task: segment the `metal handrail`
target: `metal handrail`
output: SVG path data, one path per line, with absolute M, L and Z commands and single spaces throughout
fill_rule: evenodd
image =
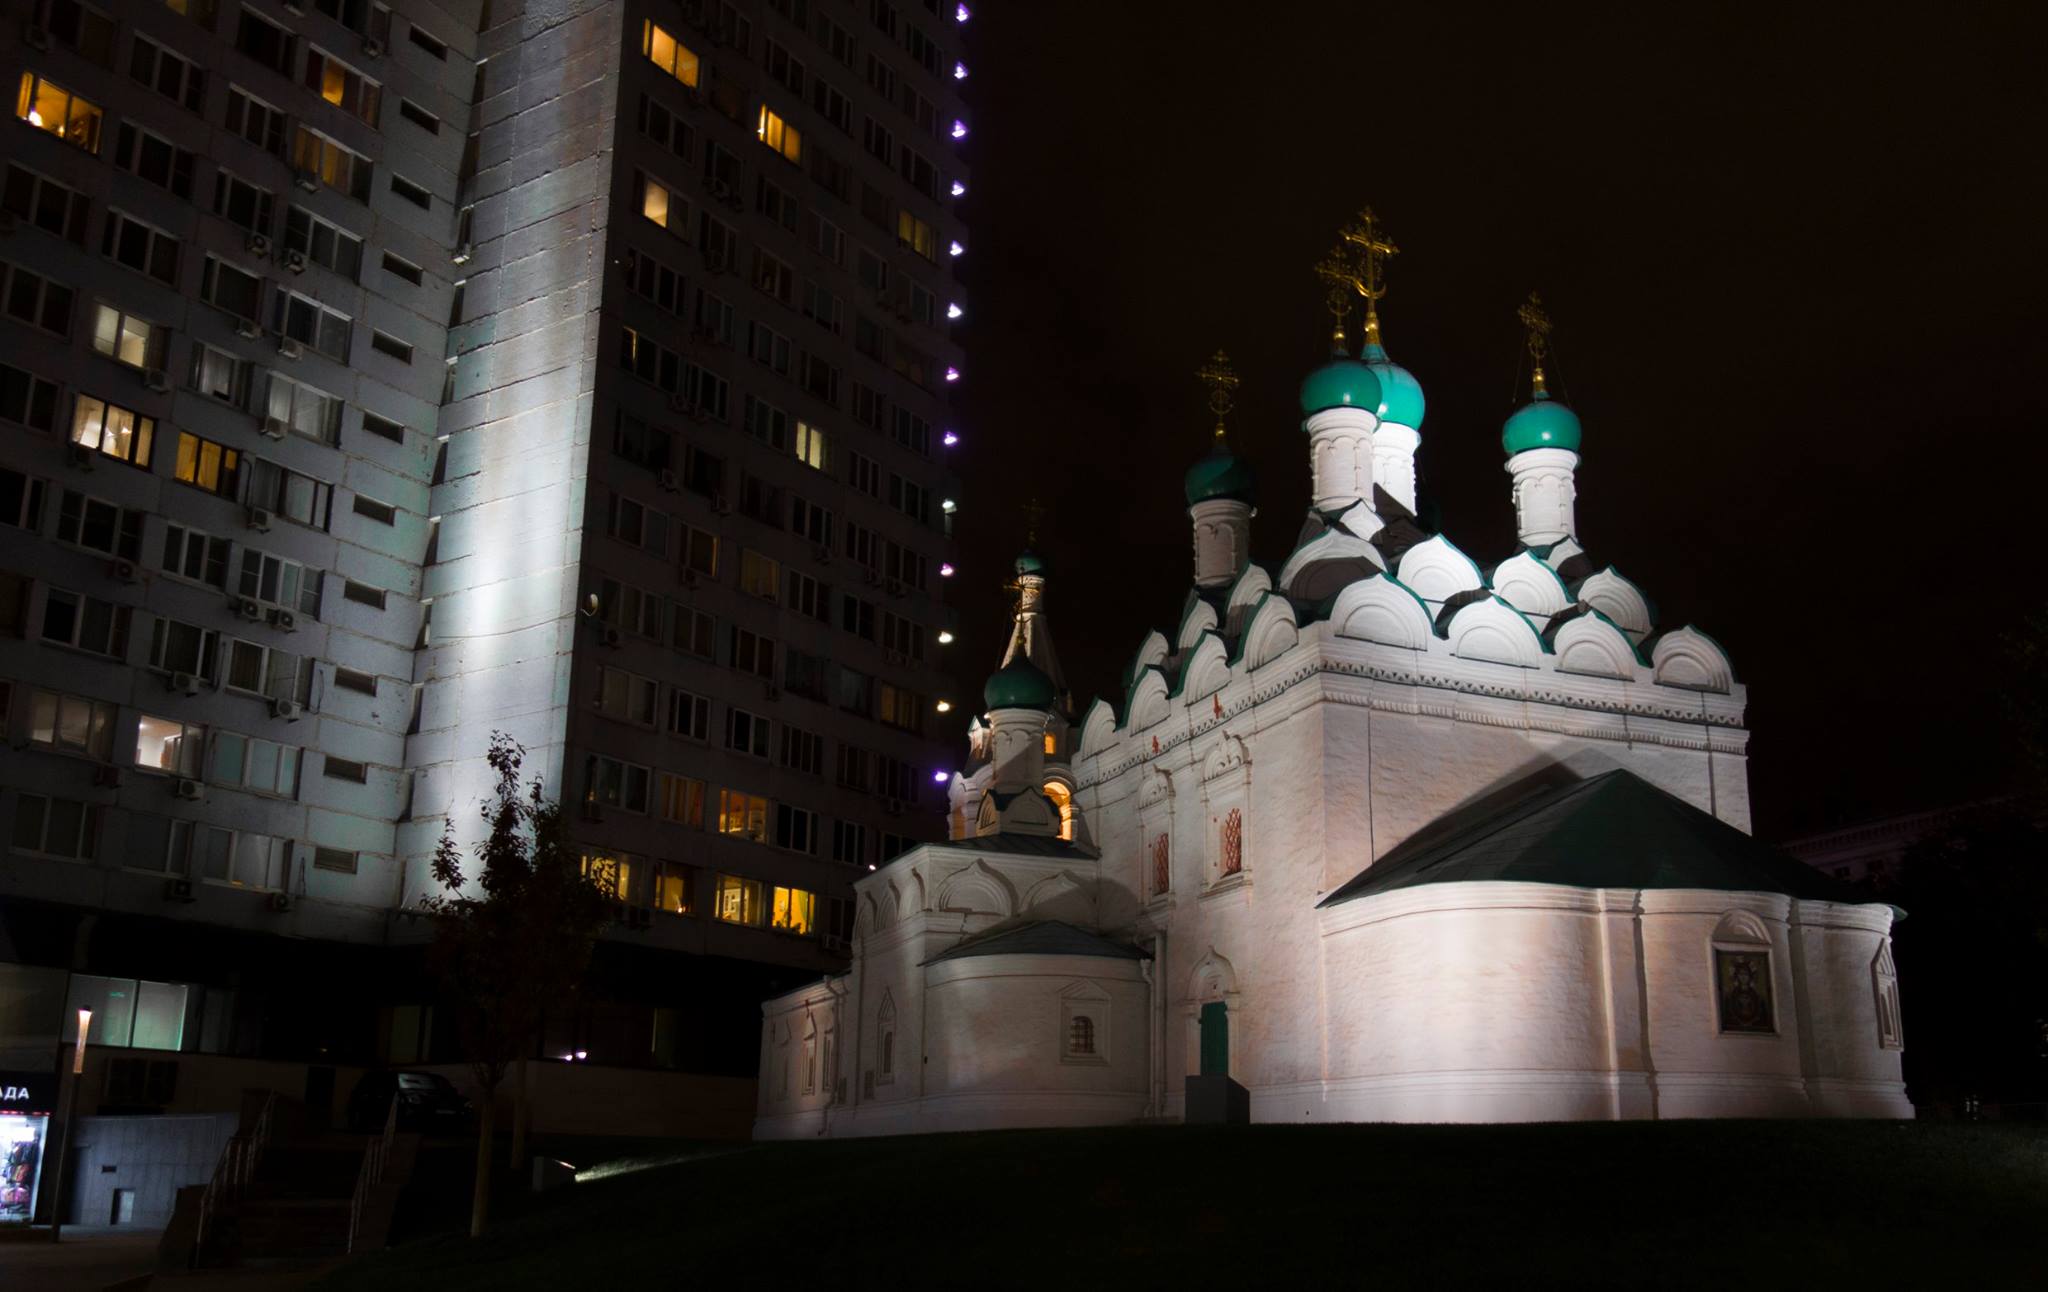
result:
M 277 1094 L 271 1091 L 266 1093 L 254 1125 L 249 1132 L 231 1135 L 217 1162 L 201 1199 L 191 1262 L 195 1267 L 201 1263 L 219 1217 L 228 1206 L 237 1201 L 253 1179 L 271 1134 Z
M 398 1099 L 395 1091 L 382 1132 L 366 1146 L 363 1163 L 359 1172 L 351 1204 L 348 1251 L 354 1253 L 361 1235 L 363 1213 L 370 1191 L 381 1182 L 397 1132 Z

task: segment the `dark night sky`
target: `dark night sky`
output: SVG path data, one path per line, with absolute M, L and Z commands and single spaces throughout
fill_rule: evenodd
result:
M 1053 631 L 1078 694 L 1106 693 L 1148 626 L 1171 631 L 1187 582 L 1189 539 L 1179 481 L 1209 430 L 1192 370 L 1220 345 L 1243 375 L 1232 439 L 1262 475 L 1255 558 L 1276 563 L 1289 551 L 1306 504 L 1308 468 L 1293 391 L 1325 351 L 1327 322 L 1310 268 L 1347 215 L 1370 203 L 1400 246 L 1383 311 L 1388 348 L 1428 392 L 1419 485 L 1450 537 L 1484 566 L 1512 551 L 1512 516 L 1498 440 L 1521 354 L 1514 308 L 1534 287 L 1556 318 L 1555 364 L 1585 428 L 1578 514 L 1581 541 L 1646 588 L 1667 627 L 1692 621 L 1726 645 L 1749 692 L 1756 827 L 1764 837 L 1982 794 L 2004 766 L 1994 635 L 2044 598 L 2033 539 L 2048 483 L 2043 74 L 2036 6 L 2011 4 L 1976 19 L 1925 5 L 1894 21 L 1866 7 L 1840 23 L 1794 12 L 1708 14 L 1652 5 L 1584 21 L 1540 6 L 1202 6 L 985 0 L 973 15 L 968 364 L 960 400 L 960 640 L 951 657 L 962 691 L 975 693 L 1003 646 L 1006 563 L 1023 542 L 1022 501 L 1034 491 L 1049 508 L 1038 548 L 1053 563 Z

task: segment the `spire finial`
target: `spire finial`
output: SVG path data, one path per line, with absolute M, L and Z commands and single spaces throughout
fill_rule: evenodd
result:
M 1225 420 L 1234 407 L 1234 392 L 1241 382 L 1225 352 L 1219 348 L 1196 372 L 1197 380 L 1208 388 L 1207 403 L 1209 409 L 1216 419 L 1214 437 L 1220 444 L 1225 438 L 1226 431 Z
M 1548 353 L 1548 337 L 1553 325 L 1541 302 L 1539 293 L 1532 291 L 1527 302 L 1518 308 L 1517 316 L 1525 327 L 1527 336 L 1527 349 L 1532 362 L 1532 397 L 1536 399 L 1548 399 L 1543 363 Z
M 1027 531 L 1026 540 L 1027 548 L 1036 545 L 1038 526 L 1045 513 L 1045 508 L 1034 495 L 1022 505 L 1021 510 L 1026 522 Z
M 1355 249 L 1359 269 L 1352 286 L 1366 301 L 1364 345 L 1379 346 L 1381 342 L 1377 303 L 1385 294 L 1385 261 L 1398 254 L 1400 249 L 1389 239 L 1369 205 L 1339 231 L 1343 243 Z

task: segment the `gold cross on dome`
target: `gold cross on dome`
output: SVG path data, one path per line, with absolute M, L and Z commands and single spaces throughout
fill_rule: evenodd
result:
M 1379 345 L 1380 337 L 1377 302 L 1385 296 L 1385 262 L 1399 253 L 1399 249 L 1386 234 L 1369 206 L 1339 231 L 1343 243 L 1355 249 L 1360 271 L 1354 285 L 1357 292 L 1366 299 L 1365 344 Z
M 1332 317 L 1333 350 L 1342 353 L 1345 343 L 1344 323 L 1348 314 L 1350 297 L 1355 292 L 1362 293 L 1361 270 L 1350 247 L 1341 242 L 1314 265 L 1314 273 L 1326 284 L 1325 304 Z
M 1554 325 L 1543 307 L 1538 293 L 1532 291 L 1527 302 L 1518 308 L 1517 316 L 1526 329 L 1527 347 L 1532 363 L 1532 392 L 1539 395 L 1547 393 L 1543 363 L 1548 351 L 1548 337 Z
M 1035 544 L 1039 524 L 1045 514 L 1046 510 L 1036 497 L 1032 496 L 1022 505 L 1021 510 L 1027 524 L 1027 547 Z
M 1207 404 L 1216 421 L 1215 435 L 1220 441 L 1225 435 L 1225 419 L 1234 407 L 1234 393 L 1241 382 L 1224 351 L 1219 348 L 1196 372 L 1197 379 L 1208 389 Z

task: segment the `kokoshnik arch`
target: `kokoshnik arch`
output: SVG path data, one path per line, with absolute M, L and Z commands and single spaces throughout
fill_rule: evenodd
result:
M 1889 906 L 1867 902 L 1749 837 L 1744 690 L 1720 646 L 1692 626 L 1660 627 L 1646 595 L 1580 543 L 1573 506 L 1582 426 L 1545 383 L 1549 322 L 1535 298 L 1520 312 L 1529 334 L 1530 393 L 1501 432 L 1520 542 L 1490 566 L 1416 525 L 1415 469 L 1425 405 L 1422 387 L 1382 346 L 1377 309 L 1392 244 L 1367 212 L 1320 268 L 1337 318 L 1334 352 L 1300 387 L 1313 497 L 1295 549 L 1274 565 L 1251 562 L 1247 548 L 1257 480 L 1225 437 L 1234 376 L 1220 354 L 1201 369 L 1217 419 L 1212 450 L 1185 474 L 1194 570 L 1178 625 L 1144 636 L 1117 697 L 1076 710 L 1055 657 L 1046 621 L 1047 565 L 1030 551 L 1017 560 L 1015 628 L 951 787 L 949 840 L 920 847 L 859 882 L 853 968 L 764 1005 L 757 1135 L 769 1137 L 1104 1123 L 1184 1115 L 1186 1077 L 1224 1074 L 1247 1087 L 1254 1121 L 1480 1121 L 1782 1115 L 1907 1116 Z M 1362 352 L 1348 354 L 1342 325 L 1352 296 L 1367 302 Z

